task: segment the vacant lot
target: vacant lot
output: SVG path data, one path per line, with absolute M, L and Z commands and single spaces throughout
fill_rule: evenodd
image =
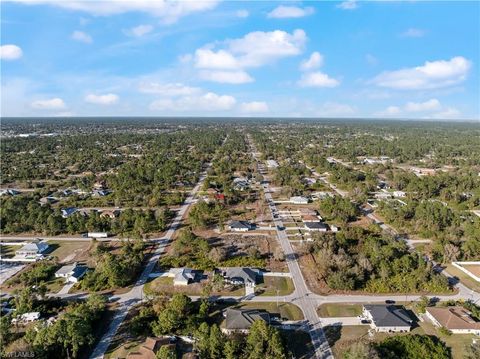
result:
M 1 245 L 0 248 L 0 257 L 3 258 L 10 258 L 14 256 L 15 256 L 15 251 L 21 248 L 21 245 Z
M 272 314 L 279 314 L 280 317 L 290 320 L 303 320 L 304 318 L 302 311 L 299 307 L 290 303 L 286 303 L 278 302 L 278 306 L 276 302 L 243 302 L 235 306 L 237 308 L 243 308 L 265 310 Z
M 90 242 L 80 241 L 47 241 L 50 247 L 50 251 L 48 254 L 57 258 L 59 263 L 68 263 L 76 261 L 86 261 L 90 258 L 89 251 L 91 244 Z
M 475 280 L 470 276 L 465 273 L 459 269 L 450 264 L 446 266 L 446 271 L 452 275 L 453 276 L 457 277 L 461 282 L 463 284 L 469 288 L 475 291 L 480 291 L 480 283 Z
M 262 296 L 282 296 L 290 294 L 294 291 L 294 285 L 292 279 L 287 277 L 273 277 L 267 276 L 263 278 L 263 283 L 260 283 L 256 288 L 256 293 Z

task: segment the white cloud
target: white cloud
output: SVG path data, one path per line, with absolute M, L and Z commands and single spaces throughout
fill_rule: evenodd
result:
M 427 111 L 438 110 L 442 107 L 441 106 L 440 102 L 436 99 L 430 99 L 430 100 L 423 102 L 417 103 L 419 102 L 408 102 L 405 107 L 405 111 L 410 112 L 422 112 Z
M 337 7 L 342 9 L 345 10 L 353 10 L 357 8 L 358 6 L 356 0 L 346 0 L 348 1 L 344 1 L 337 5 Z
M 89 94 L 87 95 L 84 100 L 89 103 L 103 105 L 112 105 L 117 103 L 119 99 L 118 95 L 110 93 L 108 94 L 101 95 Z
M 403 37 L 413 37 L 415 38 L 422 37 L 425 35 L 425 31 L 421 29 L 415 28 L 409 28 L 400 35 Z
M 53 99 L 39 100 L 33 101 L 30 106 L 35 109 L 44 110 L 58 110 L 65 109 L 66 105 L 62 98 L 51 98 Z
M 238 84 L 249 83 L 255 81 L 249 74 L 244 71 L 240 70 L 236 71 L 221 71 L 203 70 L 205 71 L 200 71 L 199 76 L 203 80 L 221 83 Z
M 301 70 L 306 71 L 316 69 L 322 66 L 323 64 L 323 56 L 318 52 L 313 52 L 309 58 L 301 62 L 300 67 Z
M 141 37 L 151 32 L 154 28 L 152 25 L 146 25 L 142 24 L 132 28 L 127 31 L 127 34 L 137 37 Z
M 238 84 L 253 81 L 253 78 L 245 72 L 245 68 L 260 67 L 279 59 L 300 54 L 303 50 L 304 45 L 307 39 L 305 32 L 299 28 L 291 33 L 279 30 L 268 32 L 257 31 L 246 34 L 243 38 L 231 39 L 215 44 L 209 44 L 196 50 L 194 56 L 194 63 L 196 68 L 204 70 L 222 70 L 215 72 L 208 72 L 202 71 L 199 76 L 206 80 L 218 82 L 234 83 Z
M 154 94 L 160 95 L 168 97 L 185 96 L 190 95 L 197 94 L 201 92 L 201 88 L 187 86 L 181 83 L 168 83 L 146 82 L 141 82 L 138 87 L 138 90 L 143 93 Z
M 203 48 L 201 49 L 197 49 L 195 53 L 195 67 L 200 68 L 226 69 L 236 69 L 240 66 L 237 60 L 232 54 L 225 50 L 219 50 L 216 52 L 209 49 Z
M 311 15 L 315 12 L 313 7 L 307 7 L 303 8 L 294 6 L 286 6 L 280 5 L 270 12 L 267 16 L 269 18 L 299 18 Z
M 380 74 L 371 81 L 378 86 L 383 87 L 404 90 L 419 90 L 440 88 L 455 85 L 465 80 L 471 66 L 471 62 L 463 57 L 458 56 L 448 60 L 442 60 L 430 62 L 426 61 L 424 65 L 412 68 L 408 68 L 392 71 L 387 71 Z
M 247 10 L 243 9 L 236 11 L 236 16 L 239 18 L 247 18 L 249 16 L 249 12 Z
M 316 72 L 303 74 L 301 78 L 298 83 L 302 87 L 326 87 L 330 88 L 338 86 L 341 83 L 335 79 L 330 77 L 326 74 L 319 71 Z
M 219 0 L 185 1 L 155 0 L 117 1 L 74 1 L 30 0 L 14 0 L 14 1 L 30 5 L 38 5 L 45 4 L 82 12 L 97 16 L 105 16 L 116 15 L 131 12 L 139 12 L 158 17 L 163 23 L 168 24 L 174 23 L 180 18 L 196 12 L 206 11 L 214 8 L 218 4 Z
M 397 106 L 389 106 L 384 110 L 376 113 L 377 116 L 396 116 L 401 114 L 402 112 L 402 110 Z
M 269 108 L 266 102 L 254 101 L 252 102 L 242 103 L 240 107 L 240 111 L 247 114 L 254 113 L 265 113 L 269 111 Z
M 72 39 L 77 41 L 89 44 L 93 42 L 93 40 L 91 36 L 84 32 L 80 31 L 74 31 L 71 36 Z
M 16 45 L 10 44 L 6 44 L 8 45 L 4 45 L 0 46 L 0 59 L 5 60 L 16 60 L 22 57 L 23 53 L 21 48 Z
M 198 114 L 198 111 L 224 111 L 232 109 L 236 105 L 236 100 L 233 96 L 225 95 L 219 95 L 209 92 L 201 95 L 186 96 L 175 99 L 160 99 L 155 101 L 150 104 L 149 108 L 154 111 L 188 112 L 193 111 Z
M 259 67 L 284 57 L 293 56 L 300 54 L 307 39 L 305 32 L 298 28 L 291 33 L 279 30 L 268 32 L 257 31 L 248 33 L 242 38 L 228 40 L 224 41 L 225 49 L 213 50 L 212 46 L 199 49 L 195 52 L 195 63 L 197 68 L 224 69 L 233 69 L 253 67 Z
M 461 112 L 457 109 L 452 107 L 448 107 L 443 110 L 439 112 L 433 114 L 428 117 L 428 118 L 437 119 L 457 119 L 461 117 Z
M 414 116 L 420 116 L 427 119 L 441 119 L 458 118 L 460 115 L 460 111 L 452 107 L 446 107 L 442 105 L 438 99 L 434 98 L 423 102 L 407 102 L 403 107 L 397 106 L 389 106 L 384 110 L 377 113 L 378 116 L 399 117 L 407 117 L 412 116 L 412 113 L 417 114 Z

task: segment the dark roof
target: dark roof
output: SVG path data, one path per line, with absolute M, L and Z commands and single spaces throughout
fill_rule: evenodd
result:
M 233 221 L 230 223 L 230 227 L 233 228 L 248 228 L 248 229 L 252 228 L 252 224 L 250 222 L 244 221 Z
M 327 229 L 327 227 L 325 223 L 321 222 L 305 222 L 305 226 L 310 229 Z
M 246 310 L 242 309 L 227 308 L 225 318 L 225 329 L 235 329 L 242 330 L 249 329 L 255 320 L 262 320 L 270 324 L 270 316 L 268 312 L 251 309 Z
M 372 317 L 372 320 L 376 327 L 411 327 L 413 321 L 407 313 L 403 308 L 399 308 L 393 305 L 364 305 L 364 308 L 369 311 Z
M 256 283 L 256 280 L 259 273 L 259 270 L 257 269 L 245 267 L 231 267 L 225 269 L 225 277 L 229 278 L 231 280 L 240 280 L 244 282 L 245 283 L 249 282 L 254 283 Z

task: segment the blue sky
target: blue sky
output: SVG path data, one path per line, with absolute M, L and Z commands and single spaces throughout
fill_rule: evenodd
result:
M 20 0 L 1 2 L 1 116 L 93 116 L 97 115 L 186 116 L 275 116 L 476 119 L 480 117 L 479 63 L 480 45 L 480 2 L 461 2 L 384 1 L 378 2 L 343 1 L 302 2 L 190 1 L 186 2 L 158 1 L 65 1 Z

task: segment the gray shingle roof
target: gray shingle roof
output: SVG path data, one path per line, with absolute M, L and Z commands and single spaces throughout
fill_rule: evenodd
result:
M 404 309 L 400 309 L 393 305 L 364 305 L 365 309 L 370 312 L 373 321 L 376 327 L 411 327 L 412 323 L 412 319 L 408 315 Z
M 270 316 L 268 312 L 251 309 L 247 310 L 239 309 L 228 308 L 226 311 L 225 326 L 226 329 L 233 329 L 242 330 L 249 329 L 255 320 L 262 320 L 270 324 Z

